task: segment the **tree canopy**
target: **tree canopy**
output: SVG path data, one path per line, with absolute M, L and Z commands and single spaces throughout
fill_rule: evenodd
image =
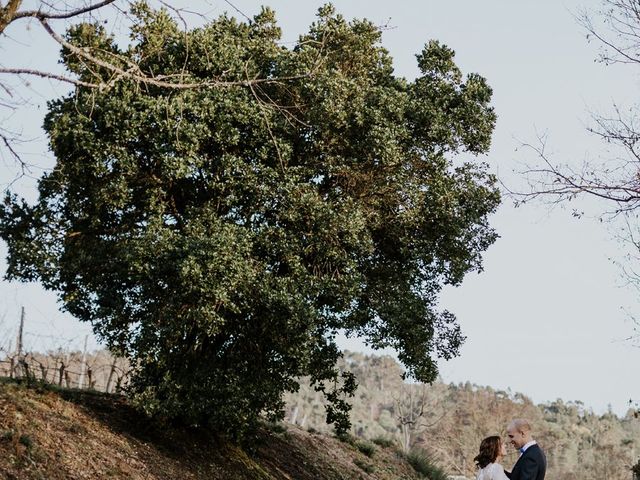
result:
M 57 293 L 64 308 L 79 319 L 91 323 L 97 335 L 114 351 L 126 355 L 135 367 L 130 393 L 145 411 L 232 433 L 264 414 L 277 419 L 282 413 L 282 392 L 297 390 L 299 377 L 306 376 L 329 400 L 328 419 L 342 429 L 348 424 L 346 396 L 356 389 L 352 376 L 335 368 L 340 352 L 333 339 L 339 331 L 363 337 L 374 348 L 394 347 L 410 375 L 427 383 L 437 376 L 437 359 L 455 356 L 463 339 L 454 315 L 437 307 L 438 295 L 444 284 L 458 285 L 468 271 L 481 270 L 481 255 L 497 238 L 487 219 L 500 202 L 495 178 L 477 156 L 488 151 L 496 117 L 490 102 L 492 91 L 482 76 L 461 74 L 451 49 L 433 40 L 416 56 L 421 74 L 412 82 L 394 75 L 390 54 L 381 46 L 381 30 L 367 20 L 347 21 L 330 6 L 321 7 L 316 20 L 291 49 L 282 45 L 274 13 L 266 8 L 249 23 L 224 15 L 202 27 L 183 32 L 167 13 L 137 3 L 130 45 L 122 48 L 96 24 L 80 24 L 67 31 L 67 42 L 78 48 L 90 47 L 108 59 L 129 59 L 143 74 L 164 81 L 200 84 L 200 88 L 167 88 L 126 78 L 98 90 L 77 84 L 73 93 L 50 103 L 45 125 L 57 163 L 39 182 L 39 199 L 33 204 L 8 193 L 0 210 L 0 234 L 9 247 L 7 278 L 39 282 Z M 82 81 L 114 74 L 96 64 L 88 65 L 64 47 L 61 56 L 68 70 Z

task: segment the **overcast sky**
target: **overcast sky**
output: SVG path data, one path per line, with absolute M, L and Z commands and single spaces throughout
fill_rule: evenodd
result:
M 636 380 L 640 349 L 625 339 L 634 333 L 629 314 L 639 313 L 636 290 L 624 286 L 619 267 L 614 262 L 623 260 L 624 248 L 615 238 L 615 224 L 600 223 L 597 214 L 607 206 L 586 202 L 552 210 L 540 202 L 515 209 L 508 198 L 491 221 L 501 237 L 485 254 L 484 273 L 467 276 L 462 287 L 443 292 L 441 306 L 456 314 L 467 338 L 459 358 L 441 365 L 442 378 L 448 382 L 470 382 L 524 393 L 538 403 L 557 399 L 579 400 L 600 413 L 610 407 L 618 414 L 625 414 L 630 397 L 640 401 L 640 383 Z M 534 141 L 539 133 L 547 133 L 547 147 L 555 159 L 579 165 L 584 159 L 597 159 L 607 154 L 602 145 L 585 131 L 592 111 L 607 113 L 614 102 L 631 106 L 638 88 L 640 68 L 616 65 L 607 67 L 595 61 L 598 46 L 587 43 L 584 32 L 573 17 L 582 9 L 596 10 L 598 1 L 537 0 L 533 1 L 483 0 L 417 1 L 335 1 L 336 9 L 348 18 L 365 17 L 385 27 L 383 42 L 393 56 L 397 75 L 412 78 L 418 73 L 414 56 L 429 39 L 438 39 L 456 51 L 456 61 L 464 72 L 484 75 L 494 90 L 493 104 L 499 117 L 490 153 L 484 158 L 505 184 L 515 187 L 523 185 L 518 171 L 534 158 L 519 146 L 520 142 Z M 54 297 L 37 286 L 4 282 L 0 282 L 0 347 L 14 338 L 21 304 L 27 308 L 26 347 L 41 349 L 63 347 L 80 348 L 89 329 L 58 311 Z M 44 62 L 54 65 L 58 49 L 45 39 L 35 24 L 26 32 L 23 24 L 11 27 L 12 44 L 3 39 L 0 62 L 4 66 L 36 67 Z M 40 129 L 46 99 L 65 93 L 67 87 L 35 81 L 31 93 L 33 108 L 14 114 L 11 121 L 37 140 L 21 148 L 38 166 L 52 165 Z M 276 11 L 287 43 L 307 29 L 322 1 L 268 1 Z M 226 1 L 192 1 L 188 8 L 214 16 L 225 11 L 239 15 Z M 237 0 L 232 3 L 246 15 L 254 16 L 263 2 Z M 3 187 L 15 177 L 15 165 L 0 162 L 0 183 Z M 33 199 L 33 182 L 23 178 L 14 187 Z M 578 220 L 569 214 L 572 208 L 586 209 L 587 215 Z M 361 343 L 349 339 L 342 344 L 349 349 L 364 349 Z M 0 268 L 4 273 L 6 249 L 2 244 Z

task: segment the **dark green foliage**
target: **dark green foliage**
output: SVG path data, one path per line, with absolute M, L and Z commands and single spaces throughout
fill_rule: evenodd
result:
M 338 440 L 342 442 L 350 445 L 354 447 L 356 446 L 356 438 L 352 435 L 348 433 L 344 432 L 342 433 L 338 433 L 335 435 Z
M 9 442 L 15 440 L 18 433 L 11 429 L 7 429 L 0 432 L 0 442 Z M 30 450 L 33 446 L 33 441 L 30 435 L 22 433 L 17 438 L 18 443 Z
M 410 452 L 407 456 L 407 460 L 414 469 L 417 472 L 429 480 L 448 480 L 449 476 L 443 469 L 439 467 L 435 461 L 425 452 L 423 450 L 415 449 Z
M 325 382 L 319 382 L 315 389 L 317 391 L 322 391 L 327 401 L 326 409 L 327 415 L 326 419 L 328 424 L 333 424 L 337 435 L 345 434 L 351 426 L 349 418 L 349 412 L 353 406 L 343 398 L 355 392 L 357 386 L 354 375 L 350 372 L 342 372 L 340 375 L 342 382 L 341 386 L 336 386 L 337 381 L 331 390 L 327 391 Z
M 637 463 L 631 467 L 631 470 L 634 478 L 632 479 L 635 480 L 640 479 L 640 458 Z
M 30 436 L 26 434 L 21 434 L 19 438 L 19 443 L 29 449 L 33 446 L 33 442 Z
M 341 432 L 349 429 L 349 397 L 357 387 L 352 376 L 335 368 L 340 352 L 333 339 L 339 330 L 364 337 L 374 348 L 395 347 L 410 376 L 427 383 L 437 377 L 436 359 L 455 356 L 463 338 L 453 315 L 436 307 L 443 284 L 458 285 L 467 272 L 481 269 L 481 254 L 497 237 L 486 220 L 500 202 L 495 179 L 472 155 L 453 165 L 455 153 L 483 154 L 488 150 L 496 116 L 489 105 L 491 90 L 478 74 L 464 78 L 453 60 L 453 50 L 431 41 L 417 57 L 422 74 L 413 83 L 393 75 L 391 56 L 380 45 L 380 30 L 368 21 L 347 22 L 329 6 L 321 8 L 317 20 L 292 49 L 282 47 L 273 12 L 266 9 L 248 25 L 226 16 L 185 34 L 168 15 L 137 4 L 131 45 L 124 51 L 96 25 L 72 26 L 66 38 L 80 47 L 98 46 L 102 55 L 120 54 L 147 74 L 171 82 L 243 82 L 253 78 L 279 81 L 186 89 L 168 89 L 117 78 L 103 92 L 79 86 L 73 94 L 50 103 L 45 125 L 57 163 L 39 182 L 39 199 L 32 205 L 10 193 L 0 209 L 0 236 L 8 243 L 8 279 L 36 280 L 56 292 L 67 312 L 92 324 L 96 333 L 114 352 L 128 356 L 135 368 L 128 392 L 145 412 L 194 425 L 208 425 L 233 435 L 265 416 L 273 421 L 282 418 L 282 393 L 298 389 L 297 379 L 305 375 L 328 398 L 327 419 Z M 81 78 L 111 77 L 63 51 L 64 65 Z

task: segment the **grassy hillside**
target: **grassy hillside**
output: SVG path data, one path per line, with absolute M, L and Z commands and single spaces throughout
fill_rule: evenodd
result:
M 122 397 L 74 390 L 53 391 L 49 389 L 32 388 L 6 381 L 0 383 L 0 478 L 21 480 L 104 479 L 142 480 L 155 479 L 208 479 L 241 480 L 282 479 L 311 480 L 363 479 L 423 479 L 395 448 L 354 441 L 342 442 L 329 435 L 309 432 L 293 426 L 266 427 L 243 449 L 199 431 L 154 425 L 131 409 Z
M 122 397 L 69 389 L 56 391 L 27 389 L 14 383 L 0 383 L 0 478 L 30 479 L 97 478 L 132 479 L 339 479 L 410 479 L 419 477 L 406 461 L 410 449 L 422 451 L 450 474 L 475 479 L 474 457 L 481 439 L 492 434 L 504 435 L 505 424 L 514 417 L 528 417 L 534 422 L 536 438 L 546 451 L 549 464 L 547 480 L 629 480 L 631 467 L 640 458 L 640 419 L 631 412 L 622 418 L 612 414 L 595 414 L 579 402 L 555 401 L 537 406 L 523 394 L 469 384 L 448 384 L 437 382 L 428 386 L 402 382 L 400 365 L 391 358 L 347 353 L 341 366 L 354 372 L 360 385 L 352 401 L 353 443 L 338 442 L 326 424 L 322 395 L 303 381 L 299 392 L 287 396 L 286 427 L 264 428 L 244 450 L 198 431 L 166 428 L 151 424 L 130 408 Z M 428 471 L 428 465 L 415 456 L 415 465 L 422 471 Z M 517 458 L 514 451 L 503 462 L 508 469 Z M 95 372 L 108 371 L 93 363 L 89 363 Z M 102 363 L 113 366 L 113 359 L 108 358 Z M 107 381 L 94 374 L 94 382 Z M 94 388 L 107 388 L 99 383 L 92 383 Z

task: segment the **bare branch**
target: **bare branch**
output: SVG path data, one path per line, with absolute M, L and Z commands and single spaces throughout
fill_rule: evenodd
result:
M 45 12 L 38 10 L 34 10 L 18 12 L 13 16 L 12 20 L 16 20 L 22 18 L 31 17 L 39 19 L 67 19 L 77 17 L 90 12 L 97 10 L 115 2 L 115 0 L 105 0 L 96 4 L 92 5 L 65 13 L 57 14 Z
M 14 159 L 20 162 L 20 157 L 13 147 L 12 141 L 13 140 L 9 138 L 2 132 L 0 132 L 0 139 Z
M 230 6 L 246 19 L 248 20 L 249 24 L 250 24 L 254 21 L 249 17 L 237 7 L 232 3 L 228 0 L 224 0 L 226 4 L 227 3 Z
M 595 15 L 584 12 L 577 16 L 577 21 L 587 30 L 587 38 L 592 38 L 597 40 L 603 48 L 603 52 L 600 56 L 600 60 L 606 63 L 640 63 L 640 12 L 637 0 L 602 0 L 602 9 Z M 595 20 L 599 20 L 597 26 Z
M 9 87 L 0 82 L 0 88 L 5 91 L 10 98 L 14 97 L 13 96 L 13 94 Z
M 89 88 L 97 88 L 101 86 L 98 84 L 93 84 L 69 77 L 48 72 L 31 69 L 17 68 L 0 68 L 0 74 L 30 75 L 57 80 L 59 81 Z
M 529 191 L 517 191 L 503 184 L 504 188 L 517 203 L 525 203 L 533 199 L 540 198 L 550 199 L 551 203 L 559 203 L 573 199 L 579 195 L 584 194 L 615 203 L 617 207 L 614 211 L 609 213 L 615 215 L 631 210 L 640 206 L 640 177 L 638 173 L 637 166 L 633 165 L 630 173 L 628 168 L 613 168 L 606 166 L 595 166 L 585 162 L 582 166 L 581 171 L 576 171 L 568 165 L 560 165 L 553 163 L 546 153 L 546 140 L 544 136 L 538 136 L 538 145 L 522 142 L 521 147 L 533 151 L 540 163 L 534 167 L 527 167 L 520 172 L 529 183 Z

